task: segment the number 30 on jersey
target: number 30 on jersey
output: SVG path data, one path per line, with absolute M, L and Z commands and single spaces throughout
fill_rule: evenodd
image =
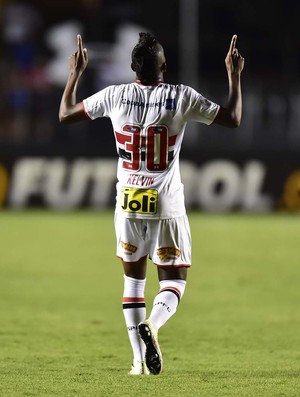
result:
M 115 132 L 118 149 L 124 149 L 127 159 L 123 159 L 123 168 L 132 171 L 140 171 L 142 161 L 145 161 L 146 169 L 151 172 L 159 172 L 163 171 L 167 168 L 168 160 L 168 130 L 166 126 L 162 125 L 152 125 L 146 128 L 145 136 L 142 135 L 141 127 L 135 125 L 125 124 L 122 129 L 122 132 Z

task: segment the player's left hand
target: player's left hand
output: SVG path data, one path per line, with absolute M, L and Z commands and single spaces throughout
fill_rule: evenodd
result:
M 88 59 L 87 50 L 86 48 L 83 48 L 82 42 L 82 38 L 80 34 L 78 34 L 77 37 L 77 51 L 69 57 L 69 69 L 70 73 L 75 73 L 79 78 L 84 71 L 88 63 Z
M 230 45 L 229 50 L 225 59 L 225 62 L 228 73 L 233 74 L 240 74 L 242 71 L 244 67 L 244 59 L 241 55 L 236 47 L 237 35 L 233 35 Z

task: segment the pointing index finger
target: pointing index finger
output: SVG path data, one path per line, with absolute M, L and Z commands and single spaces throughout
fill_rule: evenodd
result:
M 79 52 L 82 52 L 83 51 L 82 44 L 82 38 L 80 34 L 78 34 L 77 37 L 78 48 Z
M 231 41 L 229 49 L 229 53 L 232 53 L 235 48 L 236 43 L 237 39 L 237 35 L 233 35 Z

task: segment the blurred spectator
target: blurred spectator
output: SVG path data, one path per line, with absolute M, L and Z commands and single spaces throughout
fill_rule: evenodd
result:
M 29 4 L 18 0 L 12 0 L 5 5 L 4 6 L 2 12 L 2 35 L 4 43 L 7 45 L 12 62 L 22 70 L 28 70 L 33 64 L 38 54 L 38 41 L 40 30 L 42 26 L 41 17 L 35 8 Z
M 70 54 L 74 52 L 76 40 L 76 36 L 82 29 L 81 24 L 77 21 L 67 21 L 60 24 L 52 26 L 46 31 L 45 38 L 47 44 L 50 50 L 52 50 L 53 55 L 47 63 L 46 71 L 49 82 L 54 85 L 60 87 L 64 87 L 64 83 L 68 76 L 68 69 L 67 60 Z
M 39 134 L 40 132 L 40 124 L 43 114 L 43 101 L 47 87 L 47 83 L 44 72 L 43 65 L 43 60 L 41 48 L 41 35 L 43 24 L 42 18 L 36 8 L 29 4 L 21 1 L 14 0 L 6 3 L 3 8 L 1 22 L 1 30 L 5 56 L 1 61 L 1 69 L 6 72 L 1 74 L 1 87 L 3 88 L 2 107 L 3 120 L 2 121 L 2 136 L 9 135 L 9 139 L 13 142 L 23 142 Z

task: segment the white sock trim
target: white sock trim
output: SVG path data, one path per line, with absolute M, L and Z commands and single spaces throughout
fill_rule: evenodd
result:
M 186 285 L 186 281 L 184 280 L 179 279 L 175 279 L 173 280 L 164 280 L 160 281 L 160 289 L 159 293 L 163 292 L 161 291 L 169 290 L 173 292 L 177 297 L 179 302 L 183 296 L 185 289 Z
M 137 279 L 129 277 L 125 275 L 124 276 L 124 286 L 123 297 L 144 297 L 144 293 L 146 282 L 146 278 L 144 279 Z

